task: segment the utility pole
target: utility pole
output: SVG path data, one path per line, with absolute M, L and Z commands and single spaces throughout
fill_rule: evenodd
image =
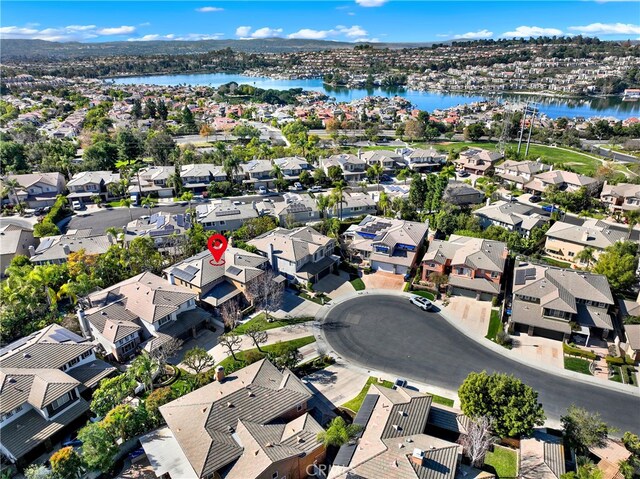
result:
M 531 111 L 532 115 L 531 117 L 528 135 L 526 147 L 525 152 L 525 159 L 528 155 L 533 126 L 538 109 L 534 106 Z
M 521 126 L 519 136 L 517 152 L 519 154 L 521 150 L 521 145 L 523 137 L 524 131 L 524 127 L 528 110 L 528 106 L 529 104 L 528 101 L 524 109 L 522 118 L 521 119 Z

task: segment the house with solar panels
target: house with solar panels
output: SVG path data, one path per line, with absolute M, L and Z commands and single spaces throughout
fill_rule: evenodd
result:
M 261 187 L 272 188 L 275 186 L 275 178 L 272 173 L 274 167 L 270 160 L 263 159 L 261 160 L 252 160 L 241 165 L 243 171 L 245 176 L 243 183 L 249 189 L 257 189 Z
M 460 477 L 471 479 L 493 479 L 494 475 L 462 464 L 463 447 L 455 442 L 455 436 L 450 440 L 426 433 L 432 420 L 437 428 L 452 429 L 462 427 L 461 422 L 457 418 L 458 414 L 445 411 L 432 414 L 432 396 L 408 388 L 400 387 L 393 389 L 380 386 L 374 383 L 370 388 L 353 422 L 362 428 L 355 441 L 343 445 L 339 450 L 328 475 L 328 479 L 376 479 L 383 478 L 406 479 L 454 479 Z
M 91 294 L 85 299 L 84 304 L 78 311 L 78 318 L 85 336 L 94 338 L 104 348 L 106 355 L 118 361 L 124 361 L 142 350 L 153 352 L 172 339 L 187 339 L 196 336 L 197 332 L 205 328 L 212 315 L 196 306 L 196 293 L 185 287 L 177 285 L 149 272 L 144 272 L 110 287 Z
M 197 221 L 202 224 L 206 230 L 212 230 L 221 233 L 234 231 L 242 227 L 245 222 L 250 219 L 257 218 L 260 214 L 255 202 L 244 204 L 224 199 L 222 200 L 215 200 L 208 204 L 199 205 L 196 207 Z
M 348 249 L 352 255 L 359 257 L 364 265 L 370 266 L 372 270 L 404 275 L 410 272 L 416 265 L 419 259 L 418 255 L 427 237 L 429 227 L 428 223 L 423 223 L 379 217 L 368 215 L 358 224 L 350 226 L 343 235 Z
M 117 243 L 116 239 L 111 234 L 101 235 L 91 235 L 91 229 L 87 229 L 79 230 L 73 229 L 62 235 L 50 236 L 41 238 L 39 244 L 36 249 L 32 246 L 28 247 L 30 261 L 36 265 L 53 264 L 61 264 L 67 262 L 69 254 L 82 250 L 88 255 L 100 255 L 106 253 L 111 246 Z
M 152 239 L 156 247 L 160 249 L 172 247 L 182 242 L 187 232 L 191 226 L 190 216 L 184 213 L 174 214 L 167 212 L 159 211 L 149 216 L 143 216 L 127 224 L 124 230 L 124 241 L 127 243 L 138 237 L 148 237 Z
M 21 467 L 27 464 L 46 451 L 50 451 L 53 445 L 71 431 L 84 425 L 88 417 L 91 390 L 96 387 L 100 380 L 114 373 L 115 368 L 96 357 L 94 345 L 84 338 L 58 325 L 53 324 L 0 348 L 0 452 L 13 463 Z
M 268 259 L 262 256 L 229 246 L 226 250 L 224 256 L 224 264 L 213 264 L 211 253 L 207 250 L 177 263 L 163 270 L 163 276 L 169 283 L 184 287 L 195 293 L 198 301 L 207 309 L 218 308 L 228 301 L 233 300 L 238 301 L 242 307 L 249 305 L 250 301 L 246 293 L 248 288 L 253 281 L 263 274 L 268 265 Z
M 297 181 L 302 171 L 309 171 L 313 168 L 304 158 L 295 156 L 296 157 L 289 157 L 277 158 L 273 160 L 273 164 L 278 166 L 282 171 L 284 179 L 288 181 Z

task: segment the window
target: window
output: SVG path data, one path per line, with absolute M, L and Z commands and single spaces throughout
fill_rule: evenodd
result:
M 568 256 L 571 257 L 572 257 L 576 254 L 573 252 L 568 252 Z
M 58 409 L 69 402 L 69 401 L 73 399 L 71 393 L 68 393 L 63 396 L 54 401 L 53 401 L 51 405 L 54 411 Z
M 224 221 L 219 221 L 220 226 L 221 225 L 225 225 L 227 223 Z
M 272 475 L 272 479 L 276 479 L 280 476 L 279 475 L 278 471 L 275 471 Z
M 80 358 L 76 357 L 68 363 L 69 368 L 70 367 L 80 362 Z
M 500 273 L 493 271 L 491 273 L 491 278 L 495 278 L 499 277 Z
M 129 342 L 129 343 L 125 345 L 122 349 L 123 354 L 127 353 L 135 348 L 135 342 Z
M 169 316 L 167 316 L 159 320 L 158 325 L 160 327 L 167 323 L 171 320 L 171 317 Z
M 303 410 L 303 405 L 301 404 L 297 406 L 297 410 L 298 412 Z

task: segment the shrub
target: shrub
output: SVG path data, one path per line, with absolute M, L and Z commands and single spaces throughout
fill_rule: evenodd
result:
M 633 365 L 634 361 L 629 357 L 624 358 L 620 357 L 606 356 L 605 359 L 607 363 L 607 364 L 612 365 L 622 366 L 623 365 Z
M 246 364 L 249 365 L 258 361 L 262 359 L 266 356 L 266 353 L 263 353 L 258 351 L 248 350 L 250 351 L 246 351 L 243 355 L 243 359 Z
M 497 307 L 499 304 L 499 300 L 497 296 L 494 296 L 491 301 L 492 307 Z
M 590 351 L 585 351 L 574 346 L 574 345 L 563 343 L 563 351 L 565 354 L 580 357 L 591 360 L 595 360 L 597 356 L 596 354 Z
M 403 291 L 405 292 L 409 292 L 411 289 L 411 283 L 408 282 L 404 284 Z
M 512 348 L 513 340 L 509 334 L 503 330 L 501 330 L 497 333 L 496 338 L 496 342 L 500 345 L 508 348 Z

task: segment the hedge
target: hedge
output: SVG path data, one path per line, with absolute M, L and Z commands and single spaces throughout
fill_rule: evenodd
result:
M 580 357 L 591 360 L 595 360 L 597 356 L 596 354 L 590 351 L 585 351 L 581 349 L 571 346 L 566 343 L 563 343 L 563 352 L 568 355 Z
M 55 224 L 56 224 L 67 216 L 69 215 L 68 204 L 67 198 L 59 194 L 55 203 L 49 212 L 45 217 L 45 221 L 48 219 Z
M 621 357 L 607 356 L 605 358 L 606 362 L 610 365 L 616 365 L 620 366 L 625 365 L 633 365 L 634 363 L 633 359 L 629 357 L 624 357 L 626 358 Z

